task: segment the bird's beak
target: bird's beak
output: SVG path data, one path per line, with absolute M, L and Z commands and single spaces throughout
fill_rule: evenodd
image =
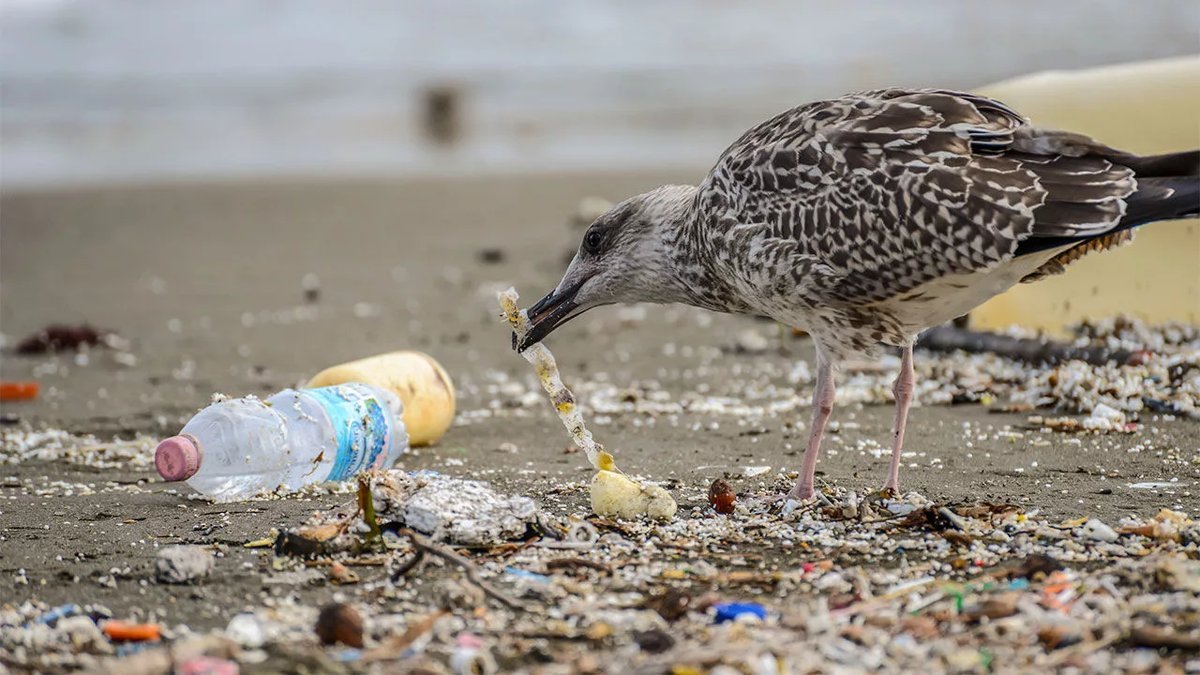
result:
M 581 313 L 577 297 L 580 289 L 587 280 L 586 278 L 560 290 L 553 290 L 529 309 L 528 314 L 530 327 L 523 340 L 518 341 L 516 334 L 513 335 L 513 347 L 518 352 L 522 352 L 529 347 L 541 341 L 559 326 Z

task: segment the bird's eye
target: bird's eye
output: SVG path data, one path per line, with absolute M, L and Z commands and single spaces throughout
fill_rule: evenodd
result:
M 585 235 L 584 242 L 584 246 L 587 251 L 593 253 L 597 253 L 602 242 L 602 234 L 596 230 L 592 230 Z

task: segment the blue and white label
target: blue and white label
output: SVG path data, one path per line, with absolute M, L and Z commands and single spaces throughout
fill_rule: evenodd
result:
M 332 386 L 306 390 L 324 409 L 332 424 L 337 452 L 335 462 L 326 480 L 337 481 L 346 480 L 364 470 L 382 468 L 382 463 L 386 460 L 391 430 L 389 420 L 390 416 L 383 402 L 365 386 L 350 384 Z

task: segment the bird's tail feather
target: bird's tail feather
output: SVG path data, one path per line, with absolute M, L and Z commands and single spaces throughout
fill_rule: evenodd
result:
M 1138 190 L 1126 199 L 1126 211 L 1117 227 L 1109 232 L 1114 232 L 1161 220 L 1181 219 L 1200 215 L 1200 177 L 1193 175 L 1169 177 L 1138 177 Z
M 1200 149 L 1195 150 L 1148 156 L 1127 155 L 1113 160 L 1132 169 L 1139 179 L 1162 177 L 1195 177 L 1200 176 Z
M 1127 209 L 1116 226 L 1106 230 L 1073 235 L 1032 237 L 1022 242 L 1017 248 L 1016 255 L 1020 256 L 1096 240 L 1115 241 L 1112 236 L 1155 221 L 1185 219 L 1200 215 L 1200 150 L 1145 157 L 1130 155 L 1111 160 L 1135 170 L 1137 189 L 1125 199 Z M 1161 175 L 1165 171 L 1180 172 L 1175 174 Z M 1118 241 L 1128 240 L 1127 234 Z
M 1148 156 L 1127 156 L 1117 161 L 1133 170 L 1138 183 L 1138 190 L 1126 199 L 1126 211 L 1119 224 L 1112 232 L 1116 232 L 1159 220 L 1182 219 L 1200 214 L 1200 150 L 1187 151 Z

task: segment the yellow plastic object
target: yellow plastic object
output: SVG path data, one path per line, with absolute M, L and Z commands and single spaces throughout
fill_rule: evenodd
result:
M 614 517 L 627 520 L 634 520 L 646 516 L 655 520 L 670 521 L 677 512 L 677 503 L 665 489 L 656 485 L 644 485 L 632 480 L 623 474 L 608 470 L 600 470 L 594 475 L 589 491 L 593 512 L 602 517 Z
M 1084 319 L 1127 314 L 1152 322 L 1177 321 L 1200 324 L 1200 221 L 1154 223 L 1137 230 L 1133 243 L 1117 249 L 1090 254 L 1067 268 L 1066 273 L 1030 284 L 1021 284 L 971 312 L 972 327 L 996 330 L 1015 324 L 1062 335 L 1066 326 Z M 1081 132 L 1115 148 L 1141 154 L 1156 154 L 1200 148 L 1200 57 L 1192 56 L 1069 72 L 1049 72 L 1011 80 L 981 88 L 979 92 L 1003 102 L 1031 118 L 1036 126 Z
M 331 367 L 319 373 L 308 382 L 307 387 L 322 387 L 351 382 L 362 382 L 391 390 L 399 396 L 404 406 L 403 419 L 410 438 L 410 445 L 416 447 L 430 445 L 440 439 L 452 423 L 455 410 L 455 395 L 451 380 L 439 363 L 429 355 L 414 351 L 399 351 L 366 358 Z

